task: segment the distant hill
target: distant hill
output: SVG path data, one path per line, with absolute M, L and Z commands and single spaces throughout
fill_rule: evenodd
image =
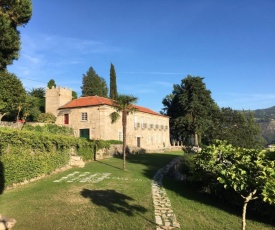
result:
M 264 109 L 259 109 L 252 111 L 254 114 L 255 119 L 256 119 L 259 124 L 260 125 L 263 137 L 265 138 L 268 144 L 275 144 L 275 106 L 272 107 Z
M 252 111 L 254 112 L 254 116 L 259 122 L 264 121 L 266 121 L 275 120 L 275 106 L 272 107 L 264 109 L 259 109 Z

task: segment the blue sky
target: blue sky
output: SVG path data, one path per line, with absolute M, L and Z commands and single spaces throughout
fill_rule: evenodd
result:
M 20 28 L 22 47 L 19 60 L 14 62 L 8 69 L 19 77 L 27 90 L 38 87 L 46 87 L 49 80 L 53 78 L 58 86 L 71 88 L 81 96 L 82 76 L 92 67 L 109 84 L 110 63 L 114 64 L 117 76 L 118 93 L 131 94 L 139 98 L 138 105 L 150 108 L 158 112 L 163 108 L 162 99 L 172 92 L 173 84 L 180 84 L 181 80 L 188 75 L 204 77 L 205 86 L 212 92 L 212 97 L 220 107 L 230 107 L 234 109 L 254 109 L 267 108 L 275 105 L 275 0 L 260 1 L 256 0 L 196 0 L 192 1 L 184 0 L 141 0 L 137 1 L 115 0 L 49 0 L 45 1 L 33 0 L 33 17 L 25 27 Z

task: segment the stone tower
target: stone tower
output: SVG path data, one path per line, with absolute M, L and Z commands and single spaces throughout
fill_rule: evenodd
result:
M 57 111 L 59 107 L 64 105 L 72 100 L 72 89 L 68 89 L 64 87 L 65 88 L 60 87 L 60 86 L 56 88 L 53 86 L 51 89 L 47 88 L 46 87 L 46 91 L 45 95 L 46 99 L 45 103 L 46 105 L 45 111 L 46 109 L 46 113 L 51 113 L 57 116 Z

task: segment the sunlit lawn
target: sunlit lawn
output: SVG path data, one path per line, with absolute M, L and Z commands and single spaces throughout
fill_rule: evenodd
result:
M 0 197 L 0 213 L 16 219 L 17 223 L 14 228 L 15 230 L 50 229 L 74 230 L 103 229 L 155 229 L 154 210 L 151 191 L 151 181 L 155 172 L 181 153 L 165 153 L 163 154 L 149 154 L 127 157 L 126 171 L 122 171 L 122 159 L 112 158 L 86 164 L 85 168 L 73 168 L 61 173 L 55 174 L 41 180 L 6 191 Z M 183 229 L 240 229 L 241 223 L 240 216 L 214 202 L 209 202 L 205 196 L 195 193 L 192 189 L 181 183 L 165 179 L 165 185 L 175 213 Z M 247 229 L 272 229 L 272 227 L 248 219 Z M 108 177 L 100 181 L 97 180 L 104 175 Z M 72 177 L 63 178 L 69 175 Z

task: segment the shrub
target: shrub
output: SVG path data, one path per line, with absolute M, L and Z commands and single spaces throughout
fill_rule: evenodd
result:
M 5 186 L 9 186 L 15 183 L 22 182 L 41 175 L 50 173 L 56 169 L 64 166 L 68 164 L 72 148 L 76 149 L 75 154 L 83 157 L 84 160 L 88 160 L 93 159 L 95 147 L 95 142 L 90 140 L 61 135 L 45 134 L 41 132 L 23 131 L 11 129 L 0 129 L 1 142 L 0 143 L 0 161 L 4 169 L 4 174 L 0 174 L 0 182 L 5 176 Z M 103 148 L 109 148 L 110 144 L 104 141 L 97 141 L 98 149 Z
M 38 122 L 47 123 L 55 123 L 56 119 L 56 117 L 51 113 L 41 113 L 38 117 Z
M 69 136 L 73 136 L 74 134 L 73 129 L 65 126 L 61 126 L 54 124 L 46 124 L 42 126 L 38 125 L 32 126 L 34 125 L 26 124 L 23 128 L 22 130 L 29 131 L 33 131 L 41 133 L 50 134 L 57 134 Z

